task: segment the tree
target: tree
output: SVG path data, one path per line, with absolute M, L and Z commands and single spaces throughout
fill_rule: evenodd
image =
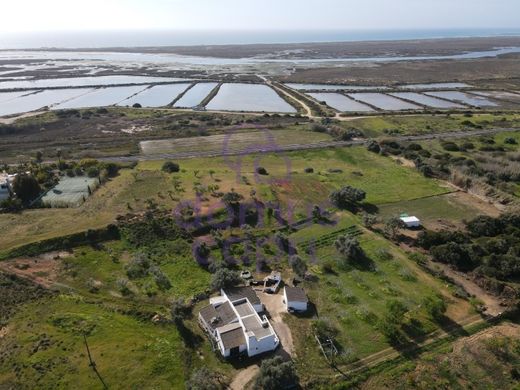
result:
M 289 361 L 284 362 L 280 356 L 276 356 L 273 358 L 264 360 L 261 365 L 260 372 L 255 381 L 255 388 L 266 390 L 278 390 L 293 387 L 298 384 L 298 378 L 293 363 Z
M 370 229 L 376 224 L 378 220 L 376 215 L 371 214 L 367 213 L 363 213 L 362 220 L 363 225 L 367 228 Z
M 305 275 L 307 271 L 307 266 L 300 256 L 296 255 L 294 255 L 289 258 L 289 264 L 293 270 L 295 274 L 302 278 L 306 276 Z
M 169 173 L 176 173 L 180 171 L 180 167 L 179 164 L 176 163 L 171 161 L 167 161 L 163 164 L 162 168 L 162 171 Z
M 38 182 L 34 176 L 26 174 L 20 174 L 15 177 L 13 184 L 13 190 L 17 197 L 24 203 L 28 203 L 39 195 L 41 191 L 41 188 Z
M 407 307 L 400 301 L 396 300 L 392 300 L 388 302 L 387 302 L 386 306 L 388 311 L 387 318 L 390 321 L 396 324 L 400 324 L 403 322 L 404 316 L 408 311 Z
M 194 371 L 186 385 L 187 390 L 220 390 L 225 388 L 224 384 L 221 381 L 221 375 L 205 367 L 203 367 L 195 371 Z
M 41 151 L 37 151 L 35 155 L 36 161 L 39 163 L 41 163 L 43 158 L 43 153 Z
M 401 220 L 397 217 L 392 217 L 386 221 L 384 228 L 384 234 L 388 237 L 392 239 L 396 238 L 398 233 L 401 226 Z
M 442 320 L 447 309 L 446 302 L 440 297 L 427 297 L 423 302 L 425 309 L 430 316 L 433 320 L 438 321 Z
M 172 304 L 170 311 L 171 317 L 173 322 L 177 325 L 182 324 L 184 320 L 187 316 L 189 308 L 188 307 L 182 298 L 180 298 L 173 301 Z
M 362 260 L 365 258 L 365 254 L 359 243 L 357 239 L 348 235 L 338 237 L 334 244 L 338 252 L 342 255 L 343 261 L 343 265 L 347 265 L 351 262 L 357 262 Z
M 330 194 L 329 198 L 332 204 L 341 209 L 351 207 L 362 201 L 366 198 L 366 192 L 360 189 L 355 188 L 350 186 L 346 186 L 338 190 L 334 191 Z
M 243 195 L 239 194 L 232 189 L 231 191 L 226 193 L 222 198 L 222 201 L 227 205 L 233 206 L 238 205 L 238 204 L 242 199 L 243 201 Z
M 218 269 L 212 276 L 211 285 L 212 289 L 218 291 L 222 289 L 227 288 L 233 287 L 237 285 L 242 281 L 238 273 L 223 267 Z

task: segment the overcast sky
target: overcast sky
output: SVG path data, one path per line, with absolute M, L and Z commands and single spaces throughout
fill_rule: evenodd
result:
M 74 30 L 141 29 L 242 30 L 329 29 L 415 29 L 478 28 L 485 27 L 520 28 L 520 0 L 305 0 L 3 0 L 0 4 L 0 31 L 21 32 L 39 31 Z

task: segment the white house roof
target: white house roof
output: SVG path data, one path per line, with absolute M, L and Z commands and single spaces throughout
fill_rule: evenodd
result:
M 417 217 L 413 216 L 409 217 L 404 217 L 400 218 L 402 222 L 407 223 L 420 223 L 420 221 Z

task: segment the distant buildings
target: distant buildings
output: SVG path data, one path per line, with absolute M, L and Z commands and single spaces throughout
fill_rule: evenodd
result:
M 12 194 L 12 184 L 16 175 L 9 175 L 4 173 L 0 173 L 0 201 L 2 201 L 8 199 Z
M 225 358 L 236 357 L 245 354 L 250 357 L 275 350 L 280 343 L 279 339 L 266 316 L 260 316 L 259 313 L 263 312 L 264 308 L 254 290 L 250 287 L 239 287 L 220 291 L 222 296 L 210 299 L 210 304 L 199 311 L 199 322 L 210 338 L 214 346 Z

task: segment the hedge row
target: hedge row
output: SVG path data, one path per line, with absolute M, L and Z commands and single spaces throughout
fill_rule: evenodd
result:
M 86 231 L 69 235 L 57 237 L 45 240 L 39 241 L 24 245 L 0 254 L 0 260 L 4 260 L 9 258 L 27 256 L 35 256 L 46 252 L 69 249 L 80 246 L 98 243 L 107 241 L 120 239 L 120 235 L 119 228 L 115 225 L 112 224 L 100 229 L 90 229 Z

